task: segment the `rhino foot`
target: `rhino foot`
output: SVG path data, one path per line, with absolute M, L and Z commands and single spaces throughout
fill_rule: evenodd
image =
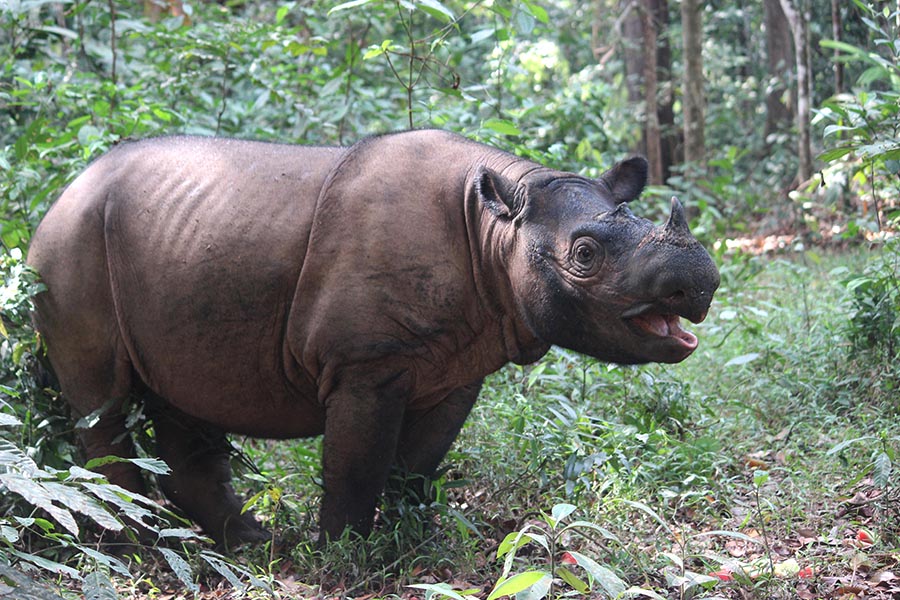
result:
M 171 473 L 160 478 L 160 485 L 166 497 L 177 507 L 193 520 L 222 547 L 229 550 L 246 543 L 265 541 L 271 538 L 271 534 L 258 524 L 251 513 L 242 513 L 243 503 L 236 494 L 231 484 L 232 473 L 230 463 L 231 447 L 224 433 L 219 429 L 203 421 L 189 416 L 154 394 L 149 394 L 146 400 L 149 414 L 153 420 L 158 453 L 171 469 Z
M 220 536 L 211 533 L 216 538 L 218 550 L 232 551 L 243 545 L 252 545 L 272 540 L 272 534 L 258 523 L 251 513 L 238 514 L 228 516 L 223 524 Z

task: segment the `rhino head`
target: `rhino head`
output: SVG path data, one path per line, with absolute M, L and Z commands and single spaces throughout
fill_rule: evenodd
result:
M 646 183 L 647 161 L 636 157 L 620 162 L 596 180 L 565 173 L 539 170 L 513 180 L 485 168 L 480 172 L 477 186 L 481 199 L 502 225 L 506 268 L 518 315 L 538 339 L 610 362 L 633 364 L 652 362 L 677 363 L 690 355 L 699 344 L 696 336 L 681 326 L 681 316 L 696 324 L 705 319 L 720 278 L 712 258 L 690 232 L 681 203 L 673 197 L 669 219 L 661 228 L 633 214 L 626 203 L 639 197 Z

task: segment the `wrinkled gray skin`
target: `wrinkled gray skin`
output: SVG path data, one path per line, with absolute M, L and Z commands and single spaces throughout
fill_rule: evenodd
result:
M 266 533 L 242 507 L 231 486 L 225 432 L 270 438 L 324 436 L 324 492 L 320 520 L 323 539 L 340 535 L 347 526 L 366 534 L 392 464 L 426 476 L 435 472 L 475 401 L 483 378 L 510 361 L 525 365 L 539 358 L 554 344 L 617 363 L 679 362 L 693 352 L 698 340 L 679 326 L 679 315 L 697 323 L 704 318 L 720 279 L 711 258 L 689 233 L 680 204 L 674 199 L 670 221 L 661 229 L 633 215 L 623 203 L 637 198 L 645 184 L 647 162 L 636 157 L 617 164 L 597 181 L 553 170 L 446 132 L 425 130 L 373 137 L 347 148 L 303 147 L 221 139 L 163 138 L 123 144 L 92 164 L 60 197 L 35 233 L 28 258 L 48 288 L 36 297 L 35 322 L 46 343 L 49 359 L 76 418 L 107 407 L 96 425 L 80 432 L 87 456 L 134 455 L 122 412 L 129 395 L 140 394 L 153 421 L 160 455 L 173 469 L 161 482 L 165 495 L 225 546 L 263 539 Z M 107 466 L 109 479 L 136 492 L 144 490 L 140 474 L 131 464 Z

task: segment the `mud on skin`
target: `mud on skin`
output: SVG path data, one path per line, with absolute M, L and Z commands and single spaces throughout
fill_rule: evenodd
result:
M 321 529 L 323 539 L 337 537 L 348 526 L 365 535 L 392 464 L 426 476 L 435 472 L 475 402 L 484 377 L 511 361 L 522 364 L 537 360 L 554 344 L 617 363 L 678 362 L 688 357 L 699 343 L 680 320 L 703 321 L 720 279 L 712 259 L 690 233 L 680 204 L 674 198 L 668 222 L 659 228 L 633 214 L 625 204 L 637 199 L 646 184 L 647 161 L 627 158 L 595 180 L 553 170 L 441 130 L 420 130 L 368 138 L 350 147 L 308 147 L 211 138 L 171 137 L 122 144 L 94 162 L 65 191 L 36 230 L 28 258 L 48 288 L 35 298 L 35 322 L 46 343 L 49 358 L 76 419 L 114 401 L 95 426 L 80 433 L 87 457 L 133 454 L 121 406 L 132 390 L 144 388 L 160 454 L 173 470 L 161 484 L 166 496 L 226 547 L 267 537 L 251 515 L 241 515 L 225 451 L 225 432 L 280 439 L 324 435 Z M 114 483 L 143 492 L 141 474 L 128 463 L 106 473 Z

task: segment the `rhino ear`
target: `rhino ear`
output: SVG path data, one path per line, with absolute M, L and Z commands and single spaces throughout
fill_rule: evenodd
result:
M 632 201 L 640 195 L 646 185 L 648 173 L 648 163 L 644 157 L 636 156 L 617 163 L 610 169 L 600 176 L 599 181 L 608 188 L 616 204 Z
M 515 185 L 508 179 L 484 166 L 480 166 L 476 172 L 473 181 L 474 191 L 479 199 L 491 213 L 500 218 L 511 219 L 518 211 L 518 205 Z

